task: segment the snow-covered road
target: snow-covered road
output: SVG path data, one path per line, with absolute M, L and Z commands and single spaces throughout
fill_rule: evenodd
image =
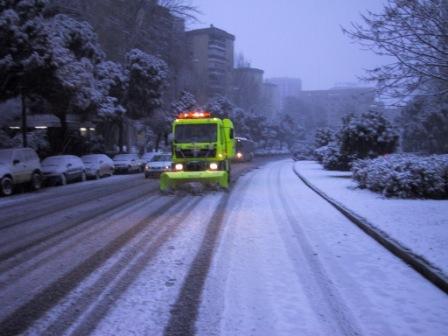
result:
M 292 160 L 270 163 L 239 178 L 230 193 L 209 192 L 201 196 L 182 195 L 159 196 L 156 181 L 142 181 L 141 176 L 119 176 L 114 183 L 92 181 L 89 188 L 74 185 L 0 202 L 0 335 L 24 334 L 31 335 L 280 335 L 448 335 L 448 297 L 376 243 L 300 182 L 292 171 Z

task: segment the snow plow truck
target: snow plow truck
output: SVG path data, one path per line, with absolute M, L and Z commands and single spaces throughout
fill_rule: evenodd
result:
M 197 111 L 180 113 L 173 123 L 172 128 L 172 167 L 171 171 L 162 173 L 160 180 L 160 189 L 162 192 L 171 189 L 175 189 L 178 185 L 189 182 L 201 182 L 207 184 L 216 184 L 225 189 L 229 188 L 230 181 L 231 167 L 230 163 L 235 154 L 235 144 L 233 124 L 230 119 L 223 119 L 212 117 L 209 112 Z

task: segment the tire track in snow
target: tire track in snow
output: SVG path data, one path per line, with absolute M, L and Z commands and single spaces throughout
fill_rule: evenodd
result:
M 227 192 L 221 199 L 209 223 L 205 234 L 202 241 L 201 246 L 196 256 L 193 261 L 188 274 L 185 279 L 180 293 L 170 312 L 170 319 L 164 331 L 164 335 L 169 336 L 179 335 L 186 336 L 195 334 L 194 329 L 200 303 L 202 290 L 206 279 L 211 262 L 213 254 L 223 221 L 225 210 L 230 196 Z
M 56 280 L 41 291 L 29 301 L 16 309 L 8 316 L 0 322 L 0 334 L 11 335 L 22 333 L 54 306 L 84 280 L 89 275 L 101 266 L 119 250 L 148 226 L 156 220 L 158 216 L 172 207 L 178 202 L 178 198 L 172 198 L 119 236 L 110 242 L 104 247 L 89 257 L 80 264 L 60 278 Z
M 96 235 L 110 227 L 112 223 L 119 222 L 139 209 L 147 207 L 147 203 L 152 201 L 156 196 L 148 197 L 149 193 L 142 196 L 124 203 L 110 211 L 103 212 L 82 223 L 82 225 L 69 228 L 55 237 L 50 236 L 42 242 L 34 246 L 20 255 L 20 260 L 11 260 L 10 264 L 0 266 L 0 274 L 4 275 L 8 272 L 12 273 L 7 276 L 7 281 L 0 282 L 0 290 L 5 287 L 13 285 L 15 281 L 25 276 L 31 272 L 54 260 L 66 251 L 71 250 L 84 241 L 85 238 Z M 137 202 L 137 206 L 130 206 L 131 203 Z M 140 200 L 144 200 L 142 204 L 138 203 Z M 54 250 L 51 252 L 46 254 L 49 250 Z M 47 255 L 42 257 L 43 253 Z M 24 264 L 28 265 L 22 266 Z
M 107 205 L 96 208 L 92 211 L 77 215 L 76 218 L 72 218 L 68 220 L 64 217 L 63 227 L 57 229 L 49 233 L 34 239 L 28 240 L 30 236 L 28 233 L 24 238 L 27 242 L 26 243 L 0 253 L 0 262 L 6 261 L 18 255 L 60 235 L 80 225 L 89 220 L 94 219 L 115 210 L 122 205 L 134 202 L 141 198 L 147 197 L 159 190 L 157 188 L 153 188 L 149 190 L 138 191 L 137 195 L 133 194 L 129 197 L 119 198 L 111 202 L 105 202 Z M 18 262 L 14 260 L 9 264 L 0 266 L 0 271 L 4 272 L 9 269 L 15 267 L 25 260 L 29 260 L 29 254 L 27 254 L 22 256 Z M 31 253 L 33 257 L 39 254 L 41 251 L 32 250 Z M 7 249 L 7 245 L 3 245 L 2 250 Z M 11 244 L 16 244 L 18 241 L 12 241 Z M 40 230 L 36 233 L 39 234 Z
M 301 255 L 304 262 L 308 267 L 308 273 L 314 281 L 310 281 L 310 277 L 301 277 L 298 270 L 297 274 L 307 289 L 306 293 L 317 314 L 326 318 L 328 323 L 327 327 L 329 334 L 335 334 L 334 328 L 337 328 L 340 335 L 361 335 L 361 329 L 357 324 L 356 320 L 345 302 L 335 287 L 318 258 L 308 238 L 294 214 L 290 205 L 290 199 L 286 197 L 286 194 L 281 177 L 281 168 L 285 169 L 283 164 L 279 169 L 274 164 L 271 169 L 271 175 L 276 171 L 275 185 L 273 185 L 273 179 L 269 179 L 271 182 L 270 205 L 273 212 L 279 218 L 285 218 L 290 227 L 295 234 L 298 244 L 292 246 L 291 241 L 281 235 L 285 241 L 285 245 L 288 251 L 292 256 L 296 257 Z
M 78 320 L 75 328 L 69 333 L 72 335 L 86 335 L 91 333 L 102 319 L 113 306 L 120 296 L 135 280 L 143 270 L 152 260 L 157 254 L 160 249 L 176 231 L 181 226 L 183 218 L 186 218 L 195 208 L 202 198 L 198 198 L 190 199 L 184 198 L 182 203 L 179 203 L 170 209 L 169 213 L 164 213 L 169 219 L 165 222 L 163 217 L 160 221 L 156 220 L 143 237 L 139 238 L 139 242 L 123 255 L 112 267 L 102 274 L 100 278 L 91 286 L 82 290 L 82 295 L 57 317 L 57 320 L 44 331 L 41 335 L 61 335 Z
M 132 189 L 142 184 L 141 181 L 133 181 L 125 186 L 118 184 L 111 187 L 102 186 L 94 189 L 95 190 L 88 189 L 81 192 L 60 197 L 37 202 L 34 204 L 20 205 L 8 207 L 7 211 L 2 211 L 1 221 L 6 224 L 0 226 L 0 231 L 2 231 L 21 224 L 60 212 L 64 212 L 68 209 L 84 204 L 105 196 L 126 190 Z M 32 211 L 24 212 L 24 207 L 32 207 Z
M 172 306 L 169 321 L 165 328 L 164 336 L 192 336 L 196 334 L 195 324 L 199 314 L 199 307 L 201 303 L 201 296 L 219 238 L 226 215 L 228 203 L 233 191 L 232 190 L 223 195 L 215 211 L 208 224 L 206 231 L 202 240 L 200 248 L 195 257 L 188 272 L 176 301 Z M 245 184 L 237 189 L 245 189 L 255 175 L 253 173 L 244 183 Z M 246 173 L 247 171 L 242 172 L 242 174 Z
M 39 191 L 29 192 L 22 194 L 15 194 L 6 198 L 0 198 L 0 212 L 4 209 L 8 211 L 13 210 L 15 211 L 20 210 L 34 202 L 37 203 L 44 204 L 55 199 L 59 199 L 76 195 L 81 193 L 92 192 L 107 188 L 115 184 L 123 186 L 134 184 L 137 180 L 138 176 L 131 176 L 131 175 L 120 177 L 116 175 L 96 181 L 95 180 L 79 183 L 71 183 L 64 186 L 57 186 L 39 189 Z

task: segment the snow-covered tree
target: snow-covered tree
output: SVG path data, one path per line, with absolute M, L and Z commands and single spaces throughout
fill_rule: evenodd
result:
M 104 59 L 104 54 L 98 43 L 96 35 L 90 25 L 85 22 L 79 22 L 65 15 L 59 14 L 50 19 L 47 25 L 49 39 L 51 44 L 52 52 L 52 63 L 55 69 L 54 76 L 46 97 L 52 105 L 54 114 L 60 119 L 64 134 L 67 129 L 67 123 L 66 118 L 69 113 L 84 113 L 100 104 L 103 100 L 104 96 L 97 84 L 95 76 L 95 66 Z
M 112 61 L 104 61 L 96 65 L 95 71 L 95 75 L 97 82 L 97 87 L 101 90 L 103 98 L 99 105 L 98 111 L 98 115 L 100 119 L 98 130 L 102 133 L 104 138 L 109 139 L 113 139 L 114 135 L 118 133 L 118 142 L 119 148 L 122 148 L 124 144 L 124 129 L 123 120 L 126 110 L 124 106 L 128 87 L 129 85 L 129 78 L 127 70 L 120 64 Z
M 303 128 L 299 126 L 299 124 L 288 114 L 283 115 L 277 125 L 277 129 L 278 129 L 277 133 L 278 139 L 281 143 L 285 143 L 288 147 L 288 148 L 292 148 L 293 145 L 300 140 L 303 140 L 305 136 Z
M 14 1 L 0 1 L 0 102 L 13 97 L 21 96 L 22 106 L 22 141 L 25 147 L 27 145 L 26 130 L 26 119 L 27 101 L 30 96 L 37 93 L 41 93 L 44 87 L 43 83 L 47 80 L 52 70 L 51 55 L 51 49 L 48 43 L 44 20 L 42 14 L 47 2 L 42 0 L 18 0 Z
M 196 99 L 194 95 L 187 91 L 181 91 L 179 98 L 171 105 L 174 115 L 174 116 L 180 113 L 181 112 L 190 111 L 196 109 L 198 106 Z
M 148 54 L 138 49 L 133 49 L 126 54 L 126 65 L 129 75 L 129 84 L 126 97 L 126 107 L 129 118 L 150 117 L 152 112 L 162 105 L 162 99 L 163 90 L 167 84 L 166 80 L 168 75 L 168 69 L 166 63 L 162 60 L 154 56 Z
M 343 120 L 343 124 L 337 135 L 341 153 L 358 159 L 371 158 L 381 155 L 393 153 L 397 147 L 399 138 L 395 129 L 387 119 L 379 112 L 373 111 L 369 111 L 358 116 L 350 115 L 346 116 Z
M 401 111 L 401 115 L 399 121 L 402 126 L 402 147 L 405 152 L 442 153 L 448 153 L 448 104 L 443 97 L 429 97 L 419 96 L 414 99 Z
M 162 108 L 156 110 L 153 116 L 148 123 L 150 126 L 153 134 L 155 134 L 155 141 L 154 146 L 155 150 L 158 150 L 161 142 L 164 138 L 166 144 L 167 142 L 167 138 L 171 130 L 172 122 L 180 112 L 190 111 L 197 108 L 197 102 L 194 96 L 190 92 L 186 91 L 182 91 L 179 96 L 177 100 L 172 103 L 170 109 Z
M 230 99 L 225 96 L 217 95 L 209 100 L 205 108 L 208 112 L 209 111 L 215 116 L 219 118 L 228 118 L 231 116 L 232 112 L 235 107 L 231 101 L 230 100 Z

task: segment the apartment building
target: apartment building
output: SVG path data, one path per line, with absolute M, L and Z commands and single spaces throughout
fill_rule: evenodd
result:
M 234 46 L 235 36 L 212 25 L 208 28 L 192 30 L 186 33 L 193 70 L 193 92 L 200 104 L 205 104 L 207 100 L 217 95 L 230 96 L 232 92 L 232 75 L 234 64 Z

